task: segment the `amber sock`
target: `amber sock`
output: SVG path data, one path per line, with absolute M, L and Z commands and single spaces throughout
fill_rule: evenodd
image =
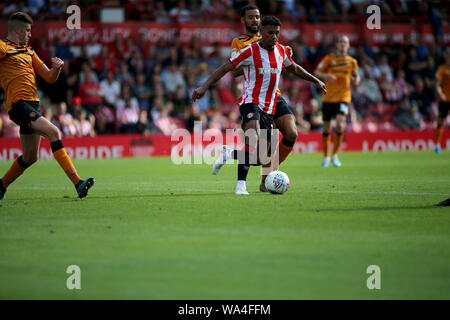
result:
M 68 177 L 72 182 L 75 185 L 82 180 L 79 176 L 69 156 L 65 150 L 61 141 L 62 140 L 58 140 L 51 143 L 51 146 L 54 157 L 57 161 Z
M 2 182 L 3 188 L 6 190 L 10 184 L 18 178 L 30 165 L 27 165 L 23 160 L 21 155 L 14 161 L 10 168 L 2 178 L 1 180 Z
M 335 132 L 333 144 L 333 155 L 337 154 L 338 151 L 343 140 L 343 136 L 344 137 L 342 132 Z
M 323 132 L 322 135 L 322 139 L 323 149 L 324 157 L 328 157 L 329 155 L 329 148 L 331 137 L 329 133 L 325 132 Z
M 434 141 L 436 145 L 440 145 L 442 136 L 443 136 L 444 129 L 442 125 L 441 127 L 437 126 L 435 129 L 435 139 Z

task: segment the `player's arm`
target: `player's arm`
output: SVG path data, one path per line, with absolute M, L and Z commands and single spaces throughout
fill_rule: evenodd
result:
M 326 81 L 335 81 L 336 79 L 336 77 L 332 74 L 328 73 L 318 70 L 317 69 L 314 73 L 317 77 Z
M 206 92 L 209 87 L 213 84 L 219 80 L 228 72 L 234 69 L 234 65 L 229 61 L 227 61 L 227 62 L 214 71 L 214 72 L 203 85 L 202 84 L 199 88 L 195 89 L 192 95 L 192 100 L 194 101 L 201 98 Z
M 360 78 L 359 74 L 356 71 L 351 74 L 351 79 L 352 85 L 357 86 L 360 84 Z
M 51 83 L 55 83 L 58 78 L 62 68 L 64 65 L 64 61 L 56 57 L 51 59 L 52 64 L 52 68 L 50 70 L 43 62 L 41 65 L 36 71 L 46 82 Z
M 238 77 L 244 75 L 244 72 L 242 68 L 236 68 L 232 70 L 232 74 L 234 77 Z
M 436 92 L 438 96 L 438 100 L 441 101 L 445 101 L 446 99 L 446 97 L 442 89 L 442 85 L 443 73 L 441 68 L 438 68 L 438 70 L 436 76 L 436 85 L 435 83 L 436 88 Z
M 334 81 L 337 79 L 334 75 L 327 72 L 329 61 L 329 59 L 327 55 L 320 63 L 317 69 L 315 70 L 314 75 L 319 78 L 325 81 Z
M 299 77 L 304 80 L 314 83 L 322 94 L 325 94 L 327 90 L 325 84 L 319 79 L 313 75 L 312 75 L 303 68 L 297 64 L 296 63 L 292 63 L 292 64 L 286 67 L 285 66 L 286 72 L 287 71 Z
M 438 96 L 438 100 L 440 101 L 444 101 L 446 100 L 446 96 L 443 91 L 442 88 L 442 82 L 438 80 L 436 82 L 436 91 Z

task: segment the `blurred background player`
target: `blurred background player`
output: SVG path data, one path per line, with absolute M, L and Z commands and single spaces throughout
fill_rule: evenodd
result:
M 35 73 L 39 74 L 46 82 L 53 83 L 57 80 L 64 63 L 60 58 L 51 58 L 52 68 L 48 68 L 28 44 L 31 34 L 32 19 L 27 13 L 17 12 L 10 16 L 8 23 L 8 35 L 6 40 L 0 40 L 0 84 L 5 92 L 5 103 L 10 119 L 20 126 L 20 135 L 23 152 L 13 163 L 11 167 L 0 180 L 0 199 L 4 199 L 7 187 L 30 166 L 37 161 L 41 136 L 49 139 L 54 157 L 76 188 L 79 198 L 86 197 L 89 188 L 94 184 L 94 178 L 90 177 L 85 180 L 81 179 L 78 174 L 62 144 L 60 133 L 56 126 L 40 115 L 40 101 L 37 93 Z
M 281 21 L 273 16 L 265 16 L 261 22 L 261 40 L 252 44 L 240 52 L 216 70 L 203 85 L 193 91 L 192 97 L 193 101 L 202 97 L 209 87 L 235 68 L 245 67 L 244 75 L 246 79 L 245 90 L 241 99 L 239 99 L 242 127 L 245 133 L 244 150 L 232 150 L 224 146 L 219 157 L 213 165 L 213 174 L 217 174 L 220 169 L 228 159 L 235 159 L 239 160 L 238 169 L 238 179 L 235 194 L 242 195 L 248 195 L 246 187 L 246 180 L 250 165 L 260 165 L 261 156 L 258 149 L 259 139 L 264 139 L 269 145 L 271 138 L 273 121 L 278 85 L 281 73 L 284 68 L 291 73 L 316 85 L 321 93 L 326 93 L 325 84 L 321 81 L 307 72 L 301 67 L 293 62 L 285 46 L 278 44 L 278 38 L 280 33 Z
M 282 97 L 279 89 L 277 89 L 277 99 L 274 117 L 274 129 L 279 129 L 283 136 L 281 142 L 276 148 L 278 155 L 273 154 L 270 162 L 262 165 L 262 180 L 260 184 L 260 192 L 266 192 L 265 181 L 267 174 L 274 170 L 277 170 L 279 165 L 285 160 L 292 150 L 298 135 L 295 119 L 292 109 Z M 242 49 L 255 42 L 261 40 L 260 29 L 260 11 L 256 5 L 250 4 L 243 7 L 240 12 L 241 17 L 241 21 L 245 27 L 246 33 L 232 40 L 231 49 L 231 57 L 236 56 Z M 233 76 L 237 77 L 244 74 L 241 67 L 232 71 Z M 292 49 L 287 45 L 289 56 L 292 56 Z M 243 90 L 245 91 L 245 86 Z
M 360 78 L 357 72 L 358 68 L 358 64 L 356 60 L 348 55 L 349 45 L 349 40 L 347 36 L 342 35 L 338 37 L 336 48 L 336 52 L 326 55 L 317 68 L 315 75 L 324 80 L 327 87 L 327 93 L 323 98 L 323 103 L 322 108 L 324 125 L 323 126 L 323 148 L 324 158 L 322 163 L 322 167 L 329 167 L 330 160 L 329 153 L 329 146 L 331 138 L 331 119 L 336 118 L 336 126 L 334 138 L 332 156 L 331 160 L 335 167 L 340 167 L 341 164 L 337 156 L 338 151 L 343 139 L 343 133 L 344 133 L 349 104 L 351 101 L 350 81 L 354 85 L 359 85 Z
M 441 151 L 441 139 L 443 134 L 444 128 L 444 123 L 449 111 L 450 101 L 450 47 L 444 52 L 445 63 L 440 66 L 437 70 L 436 77 L 436 91 L 438 96 L 439 104 L 439 111 L 436 128 L 435 129 L 435 152 L 439 154 Z

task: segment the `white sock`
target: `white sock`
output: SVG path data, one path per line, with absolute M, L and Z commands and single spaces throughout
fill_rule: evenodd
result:
M 236 188 L 239 189 L 246 189 L 246 181 L 244 180 L 239 180 L 238 179 Z

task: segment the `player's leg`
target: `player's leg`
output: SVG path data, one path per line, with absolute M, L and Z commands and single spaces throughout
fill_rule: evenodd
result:
M 332 158 L 332 162 L 335 167 L 340 167 L 341 164 L 338 158 L 337 154 L 342 143 L 344 136 L 343 134 L 345 130 L 346 122 L 348 111 L 348 105 L 345 103 L 339 103 L 336 115 L 336 125 L 334 138 L 333 145 Z
M 331 138 L 331 133 L 332 125 L 331 120 L 335 114 L 333 111 L 334 104 L 325 102 L 322 105 L 322 111 L 323 125 L 322 136 L 323 156 L 322 167 L 329 167 L 330 160 L 329 153 L 329 149 Z
M 232 157 L 238 160 L 238 166 L 237 183 L 235 191 L 235 194 L 240 195 L 248 195 L 246 187 L 246 181 L 251 164 L 252 165 L 258 165 L 258 148 L 260 129 L 260 119 L 253 119 L 243 123 L 242 126 L 244 133 L 244 150 L 234 150 L 232 153 Z
M 21 134 L 20 137 L 22 146 L 23 154 L 16 158 L 9 170 L 5 174 L 0 180 L 0 199 L 4 199 L 5 192 L 9 185 L 13 182 L 30 166 L 37 161 L 38 157 L 39 148 L 41 137 L 36 134 Z
M 295 124 L 295 117 L 291 114 L 286 114 L 275 120 L 276 124 L 283 136 L 278 148 L 279 152 L 279 163 L 274 163 L 274 170 L 277 170 L 279 166 L 288 156 L 292 151 L 295 143 L 297 139 L 298 133 L 297 128 Z
M 291 108 L 283 98 L 280 95 L 277 100 L 273 124 L 274 129 L 279 129 L 283 137 L 280 143 L 278 143 L 278 139 L 272 139 L 276 144 L 272 146 L 272 150 L 277 150 L 272 154 L 270 163 L 262 165 L 262 180 L 260 186 L 260 191 L 265 192 L 265 179 L 268 173 L 274 170 L 278 170 L 279 165 L 284 161 L 291 152 L 297 139 L 298 133 L 295 123 L 295 118 Z
M 41 117 L 31 123 L 31 129 L 35 132 L 45 137 L 49 140 L 54 157 L 60 166 L 74 185 L 80 198 L 86 197 L 88 189 L 95 183 L 93 177 L 89 177 L 85 180 L 82 180 L 78 174 L 76 169 L 73 164 L 62 143 L 60 133 L 57 127 L 51 123 L 44 117 Z
M 435 146 L 435 151 L 437 154 L 441 153 L 441 141 L 443 134 L 444 129 L 443 125 L 448 113 L 450 103 L 448 102 L 441 102 L 443 101 L 439 102 L 439 111 L 436 128 L 435 129 L 435 136 L 434 140 Z

